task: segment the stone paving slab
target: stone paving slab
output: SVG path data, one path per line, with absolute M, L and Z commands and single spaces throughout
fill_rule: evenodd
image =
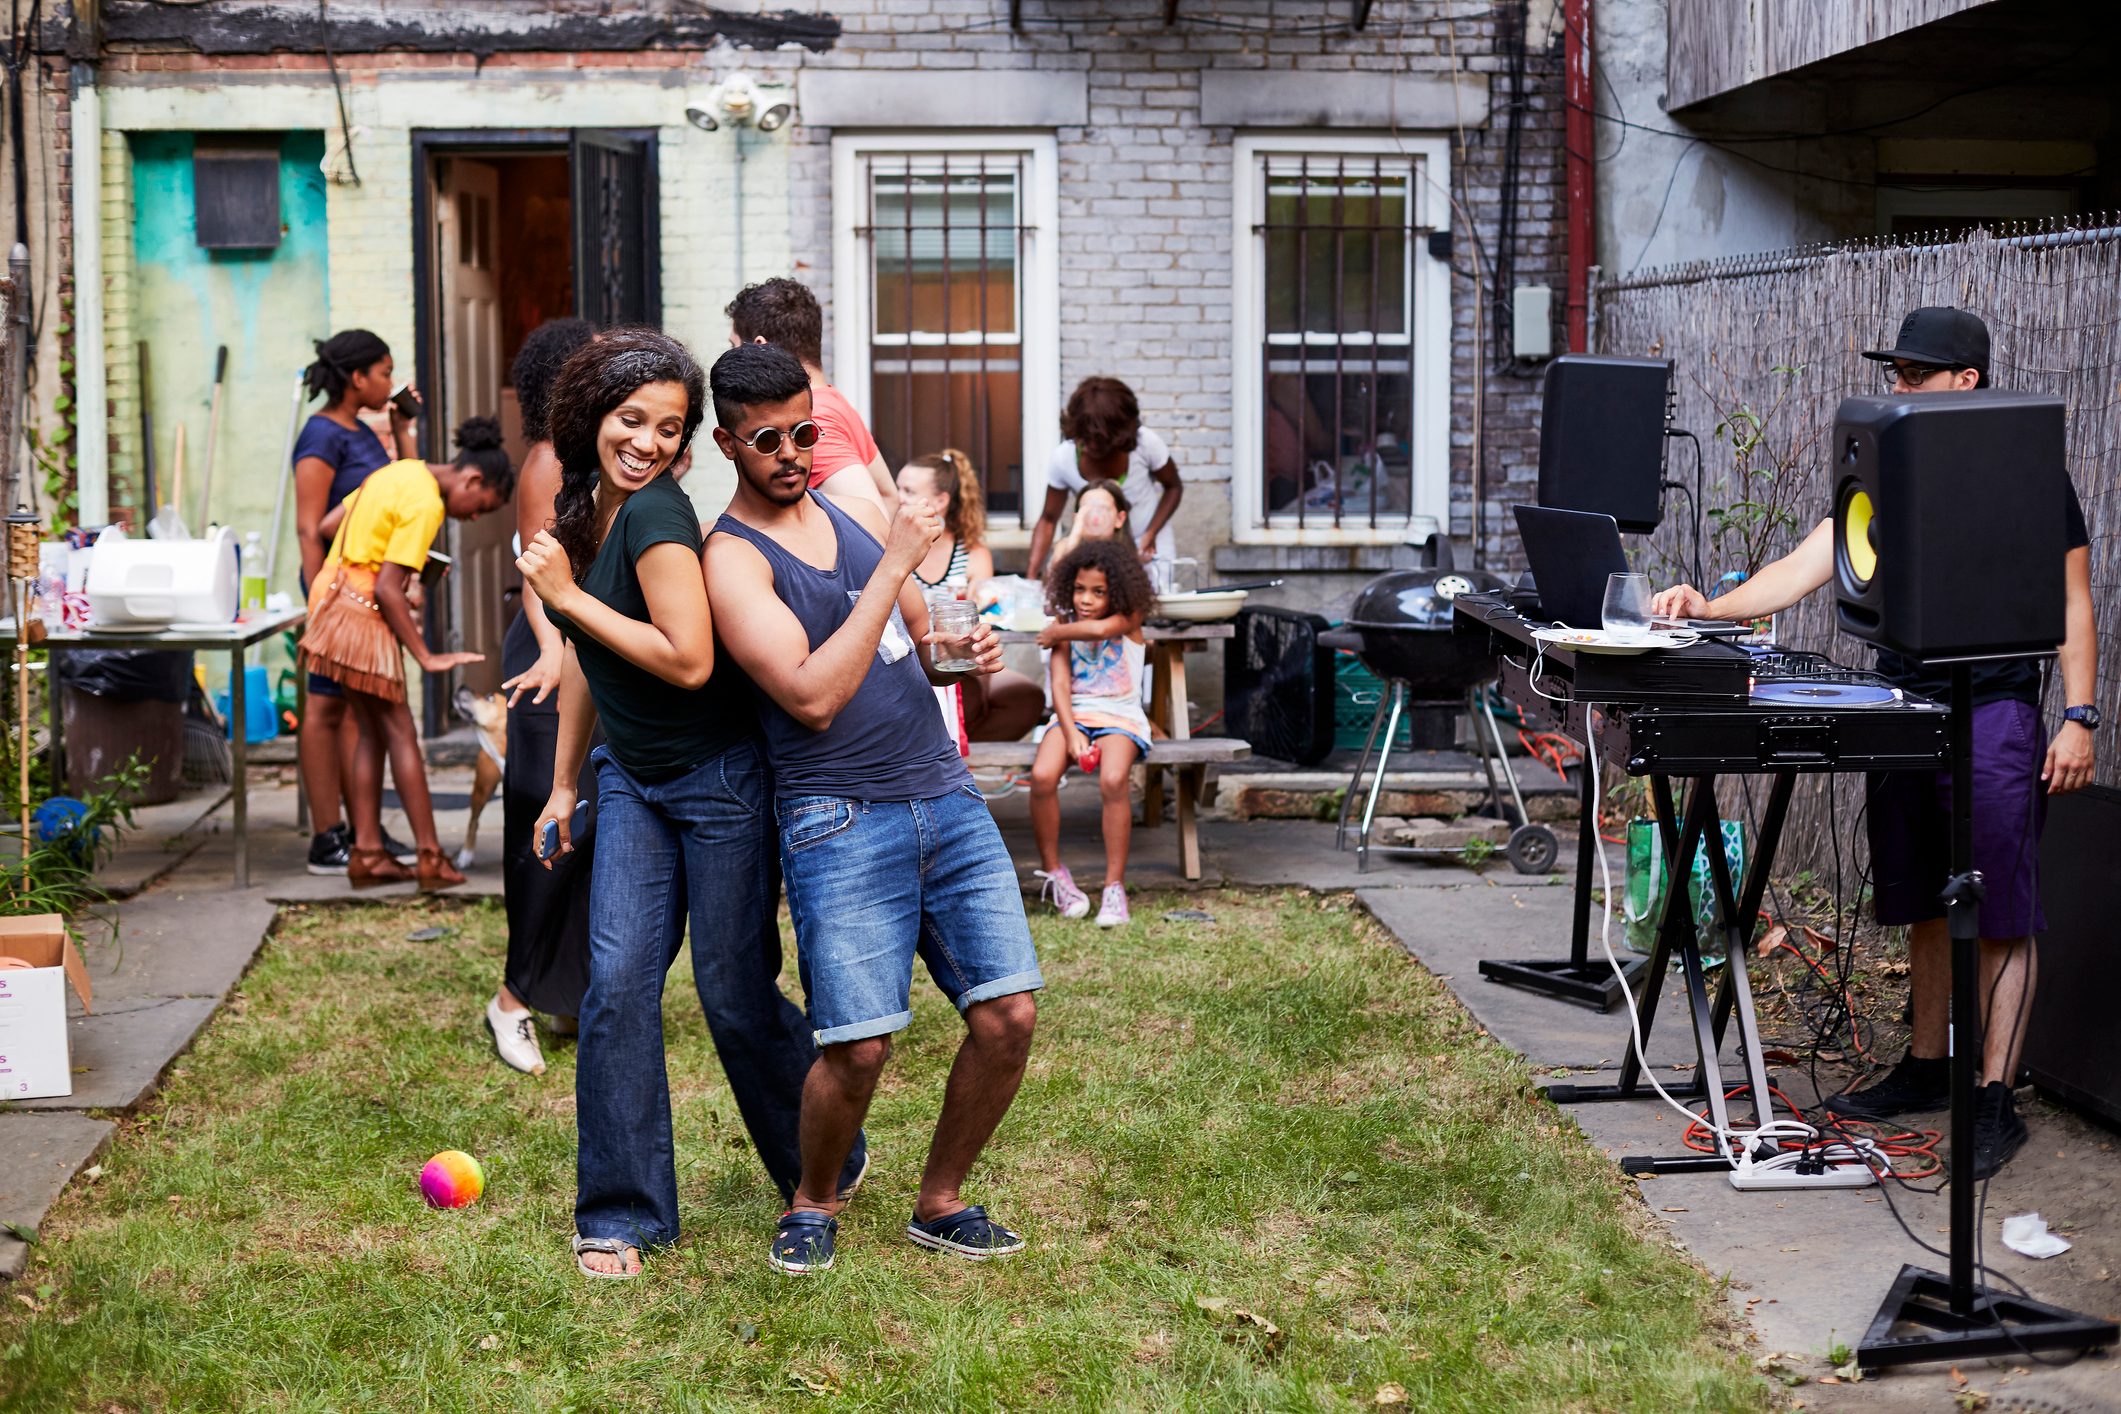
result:
M 0 1221 L 35 1229 L 65 1186 L 102 1151 L 117 1129 L 113 1121 L 76 1114 L 27 1114 L 12 1109 L 0 1113 Z M 0 1279 L 18 1278 L 25 1269 L 29 1246 L 9 1232 L 0 1229 Z

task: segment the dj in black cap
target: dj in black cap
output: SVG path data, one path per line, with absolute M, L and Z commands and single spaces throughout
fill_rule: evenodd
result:
M 2034 935 L 2045 928 L 2038 892 L 2039 839 L 2047 796 L 2077 790 L 2092 778 L 2098 648 L 2091 597 L 2089 534 L 2073 487 L 2066 502 L 2067 635 L 2058 657 L 2065 721 L 2052 741 L 2046 743 L 2040 712 L 2041 673 L 2029 659 L 1979 665 L 1974 670 L 1974 862 L 1988 885 L 1980 912 L 1985 1033 L 1972 1169 L 1977 1179 L 1992 1175 L 2021 1147 L 2027 1135 L 2011 1095 L 2036 974 Z M 1866 784 L 1876 921 L 1908 928 L 1914 1024 L 1908 1053 L 1877 1083 L 1828 1098 L 1828 1109 L 1851 1118 L 1876 1119 L 1944 1109 L 1949 1105 L 1949 942 L 1940 897 L 1950 869 L 1950 783 L 1943 772 L 1874 773 Z M 1990 338 L 1985 322 L 1968 310 L 1926 306 L 1907 315 L 1891 348 L 1863 353 L 1881 364 L 1892 393 L 1961 391 L 1989 386 Z M 1776 613 L 1828 583 L 1833 569 L 1833 528 L 1823 519 L 1795 550 L 1712 601 L 1687 584 L 1664 590 L 1653 603 L 1660 615 L 1748 620 Z M 1927 671 L 1881 649 L 1878 671 L 1913 693 L 1941 701 L 1949 694 L 1949 671 Z

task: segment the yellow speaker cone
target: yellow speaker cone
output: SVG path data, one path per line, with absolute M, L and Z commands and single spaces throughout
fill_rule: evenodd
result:
M 1845 496 L 1842 511 L 1842 541 L 1848 569 L 1860 586 L 1868 586 L 1877 569 L 1877 552 L 1871 537 L 1874 517 L 1873 503 L 1868 493 L 1859 488 L 1852 490 Z

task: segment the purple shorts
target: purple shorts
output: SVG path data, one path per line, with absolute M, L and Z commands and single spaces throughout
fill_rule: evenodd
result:
M 2047 745 L 2038 709 L 2024 701 L 2004 700 L 1977 705 L 1973 714 L 1973 864 L 1983 875 L 1987 891 L 1980 908 L 1980 933 L 1984 939 L 2010 940 L 2045 931 L 2046 923 L 2039 901 L 2039 841 L 2046 813 L 2046 790 L 2040 778 Z M 1867 779 L 1867 810 L 1875 918 L 1880 925 L 1899 926 L 1944 917 L 1941 893 L 1951 870 L 1951 772 L 1876 772 Z

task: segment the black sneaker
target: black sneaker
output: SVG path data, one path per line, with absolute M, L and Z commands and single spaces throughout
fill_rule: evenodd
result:
M 308 873 L 320 876 L 345 876 L 348 867 L 351 837 L 344 824 L 340 823 L 323 832 L 314 835 L 308 854 Z
M 382 848 L 397 863 L 406 867 L 415 867 L 418 862 L 418 852 L 416 847 L 405 843 L 391 836 L 385 829 L 382 833 Z
M 1930 1112 L 1947 1108 L 1950 1103 L 1949 1061 L 1945 1058 L 1926 1059 L 1914 1057 L 1910 1050 L 1882 1080 L 1863 1089 L 1847 1091 L 1828 1098 L 1824 1106 L 1834 1114 L 1855 1119 L 1876 1120 L 1908 1113 Z
M 1973 1176 L 1976 1181 L 1992 1178 L 2014 1155 L 2028 1139 L 2028 1128 L 2016 1111 L 2012 1092 L 2005 1082 L 1992 1082 L 1981 1087 L 1976 1096 L 1973 1154 Z

